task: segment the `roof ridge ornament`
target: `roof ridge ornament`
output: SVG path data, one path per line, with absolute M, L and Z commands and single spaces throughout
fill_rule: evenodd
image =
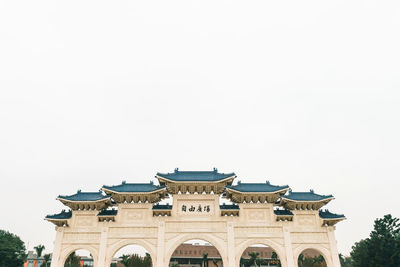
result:
M 154 182 L 152 181 L 149 182 L 151 183 L 149 184 L 154 185 Z
M 238 185 L 242 184 L 241 183 L 241 180 L 238 180 Z
M 77 194 L 81 193 L 82 192 L 80 188 L 78 191 L 77 189 Z
M 178 173 L 179 169 L 180 168 L 175 168 L 174 171 L 174 173 Z
M 126 180 L 123 180 L 122 183 L 123 185 L 126 184 Z
M 270 181 L 268 180 L 266 180 L 266 184 L 269 185 L 270 185 Z
M 217 173 L 218 171 L 218 169 L 214 167 L 213 170 L 214 173 Z
M 312 189 L 310 189 L 310 193 L 313 193 L 314 195 L 314 190 Z

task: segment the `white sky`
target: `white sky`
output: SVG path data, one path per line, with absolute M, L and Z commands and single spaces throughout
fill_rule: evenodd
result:
M 77 189 L 97 191 L 103 184 L 117 184 L 124 180 L 131 182 L 147 182 L 158 172 L 168 172 L 177 167 L 184 170 L 210 170 L 215 167 L 224 172 L 235 171 L 241 181 L 252 182 L 269 180 L 274 184 L 288 184 L 296 191 L 314 189 L 317 193 L 332 194 L 337 198 L 327 206 L 333 212 L 344 213 L 349 220 L 338 224 L 336 233 L 340 253 L 348 254 L 353 243 L 368 235 L 376 218 L 388 213 L 400 217 L 398 192 L 400 154 L 400 1 L 218 1 L 156 1 L 0 1 L 0 167 L 2 212 L 0 227 L 18 234 L 31 248 L 42 242 L 50 252 L 55 234 L 53 225 L 43 220 L 45 215 L 59 212 L 64 207 L 54 199 L 59 194 L 73 194 Z

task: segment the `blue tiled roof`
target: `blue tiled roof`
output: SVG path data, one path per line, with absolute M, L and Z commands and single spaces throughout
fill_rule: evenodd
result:
M 158 176 L 171 180 L 176 181 L 203 181 L 208 182 L 219 181 L 236 175 L 233 173 L 219 173 L 215 167 L 213 171 L 180 171 L 177 169 L 172 173 L 157 173 L 157 177 Z
M 152 209 L 155 210 L 172 210 L 172 205 L 166 204 L 157 204 L 155 205 L 154 205 Z
M 346 217 L 342 214 L 337 214 L 329 212 L 330 211 L 326 209 L 324 210 L 319 210 L 319 216 L 324 219 L 337 219 L 344 218 Z
M 153 184 L 152 182 L 148 183 L 130 183 L 122 182 L 122 184 L 113 186 L 108 186 L 104 185 L 103 188 L 117 192 L 129 193 L 150 192 L 156 191 L 160 189 L 165 188 L 165 186 L 158 186 Z
M 220 205 L 220 209 L 223 210 L 239 210 L 239 206 L 234 204 L 222 204 L 224 205 Z
M 70 210 L 68 211 L 62 210 L 60 213 L 51 215 L 48 215 L 44 218 L 49 219 L 61 219 L 59 220 L 66 219 L 70 219 L 72 216 L 72 211 Z
M 273 211 L 275 212 L 274 213 L 279 216 L 279 215 L 283 215 L 290 216 L 294 214 L 289 210 L 285 209 L 281 210 L 283 209 L 277 209 Z
M 268 180 L 266 183 L 240 183 L 240 181 L 237 185 L 231 186 L 227 186 L 227 188 L 242 192 L 273 192 L 280 191 L 283 189 L 289 189 L 289 185 L 281 186 L 271 185 Z
M 287 195 L 282 196 L 282 198 L 297 201 L 319 201 L 331 198 L 333 198 L 333 196 L 331 195 L 323 195 L 315 194 L 313 190 L 308 191 L 310 192 L 295 192 L 289 191 L 289 194 Z
M 114 209 L 104 209 L 100 211 L 97 216 L 116 216 L 118 212 L 118 210 Z
M 79 191 L 75 194 L 69 196 L 65 196 L 59 195 L 58 198 L 70 201 L 75 201 L 80 202 L 78 201 L 87 202 L 96 201 L 106 199 L 110 198 L 108 197 L 110 196 L 103 195 L 102 191 L 94 192 L 81 192 L 81 190 L 77 190 Z

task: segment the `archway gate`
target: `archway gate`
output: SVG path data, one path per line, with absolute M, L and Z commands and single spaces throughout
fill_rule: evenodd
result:
M 225 267 L 238 267 L 241 255 L 249 245 L 262 244 L 272 247 L 278 255 L 283 267 L 296 267 L 298 255 L 306 248 L 318 249 L 325 258 L 328 267 L 340 267 L 334 232 L 336 223 L 345 217 L 319 209 L 334 197 L 317 195 L 313 192 L 292 192 L 288 186 L 274 186 L 269 183 L 251 184 L 240 183 L 231 185 L 236 175 L 219 173 L 215 171 L 191 172 L 176 171 L 168 174 L 156 174 L 160 185 L 148 184 L 125 183 L 115 186 L 104 186 L 100 192 L 79 192 L 70 196 L 58 196 L 59 200 L 69 207 L 72 211 L 47 216 L 45 219 L 56 224 L 56 237 L 51 267 L 62 267 L 71 250 L 86 249 L 91 252 L 96 267 L 109 267 L 113 256 L 119 249 L 127 245 L 134 244 L 142 246 L 150 253 L 154 267 L 167 267 L 172 254 L 179 245 L 187 240 L 198 239 L 204 240 L 215 246 L 219 252 Z M 156 204 L 168 195 L 172 196 L 172 205 Z M 236 204 L 219 205 L 221 195 Z M 107 208 L 114 205 L 114 209 Z

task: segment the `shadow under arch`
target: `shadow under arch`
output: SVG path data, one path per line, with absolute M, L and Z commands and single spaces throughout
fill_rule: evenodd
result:
M 282 267 L 288 267 L 285 250 L 284 251 L 284 247 L 274 241 L 273 241 L 269 239 L 251 239 L 241 243 L 236 249 L 235 258 L 236 266 L 240 266 L 240 259 L 245 250 L 250 246 L 260 244 L 268 246 L 274 250 L 278 256 L 280 260 L 281 264 Z
M 88 245 L 72 245 L 63 249 L 62 253 L 60 254 L 59 263 L 60 261 L 62 267 L 65 265 L 65 261 L 66 261 L 69 255 L 75 251 L 80 250 L 85 250 L 89 251 L 92 256 L 94 266 L 97 266 L 98 260 L 98 253 L 96 248 L 92 246 Z
M 297 267 L 298 265 L 298 259 L 300 255 L 304 250 L 311 249 L 318 251 L 324 258 L 326 263 L 327 267 L 333 267 L 333 264 L 331 254 L 325 247 L 318 245 L 306 244 L 302 244 L 304 245 L 301 245 L 295 249 L 293 255 L 294 253 L 295 263 Z
M 177 236 L 176 240 L 173 240 L 172 243 L 167 245 L 170 249 L 166 252 L 164 260 L 164 261 L 168 264 L 164 266 L 169 266 L 170 257 L 171 258 L 174 251 L 183 243 L 190 240 L 202 240 L 207 242 L 214 246 L 218 251 L 221 256 L 222 260 L 223 266 L 228 266 L 228 259 L 225 247 L 224 246 L 224 242 L 220 240 L 219 240 L 212 235 L 210 234 L 195 234 L 191 233 L 189 234 L 182 234 Z
M 105 264 L 106 267 L 110 266 L 112 261 L 113 256 L 121 249 L 126 246 L 133 245 L 137 245 L 142 247 L 147 250 L 151 257 L 153 267 L 157 266 L 156 247 L 148 242 L 142 239 L 125 239 L 117 242 L 109 247 L 108 247 L 106 255 Z

